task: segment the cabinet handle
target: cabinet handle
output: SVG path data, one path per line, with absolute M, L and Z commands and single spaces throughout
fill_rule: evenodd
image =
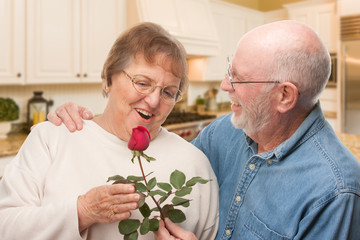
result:
M 80 78 L 79 77 L 81 76 L 79 72 L 77 75 L 76 73 L 76 77 Z
M 21 73 L 17 73 L 17 77 L 20 78 L 22 76 Z
M 83 76 L 84 77 L 86 78 L 87 76 L 86 72 Z

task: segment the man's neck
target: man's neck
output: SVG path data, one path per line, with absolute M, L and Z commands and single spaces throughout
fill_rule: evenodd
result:
M 306 119 L 307 115 L 302 116 L 299 114 L 290 113 L 287 115 L 280 116 L 272 120 L 272 122 L 264 129 L 259 132 L 255 133 L 250 136 L 258 145 L 258 153 L 269 152 L 273 150 L 277 147 L 282 143 L 291 137 L 296 131 L 304 120 Z M 290 117 L 295 116 L 297 117 Z

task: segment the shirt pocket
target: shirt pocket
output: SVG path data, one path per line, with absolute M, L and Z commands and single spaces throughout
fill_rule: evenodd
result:
M 241 235 L 236 237 L 236 239 L 257 240 L 261 239 L 264 240 L 291 240 L 291 238 L 282 235 L 269 228 L 266 224 L 262 222 L 255 216 L 253 212 L 251 212 L 246 222 L 242 228 L 241 232 L 240 230 Z

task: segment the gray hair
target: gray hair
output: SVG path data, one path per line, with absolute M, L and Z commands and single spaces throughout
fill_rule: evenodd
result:
M 286 46 L 280 47 L 275 53 L 271 69 L 268 77 L 272 80 L 276 79 L 282 82 L 291 82 L 297 87 L 306 106 L 311 108 L 318 101 L 320 93 L 322 92 L 326 85 L 331 73 L 331 59 L 329 53 L 321 39 L 318 37 L 319 42 L 312 42 L 313 44 L 307 44 L 301 41 L 297 42 L 291 42 Z

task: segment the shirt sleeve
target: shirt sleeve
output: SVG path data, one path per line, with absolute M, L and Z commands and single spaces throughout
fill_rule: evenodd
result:
M 48 168 L 51 164 L 51 156 L 48 143 L 45 137 L 39 131 L 39 125 L 28 137 L 17 155 L 8 165 L 5 170 L 3 178 L 0 182 L 0 235 L 2 239 L 82 239 L 78 230 L 77 201 L 77 197 L 52 203 L 45 203 L 43 202 L 45 180 Z
M 324 203 L 320 206 L 314 208 L 299 224 L 299 231 L 294 239 L 330 239 L 328 240 L 345 239 L 352 240 L 359 239 L 360 233 L 360 197 L 354 193 L 348 192 L 341 193 L 334 197 L 331 201 Z

